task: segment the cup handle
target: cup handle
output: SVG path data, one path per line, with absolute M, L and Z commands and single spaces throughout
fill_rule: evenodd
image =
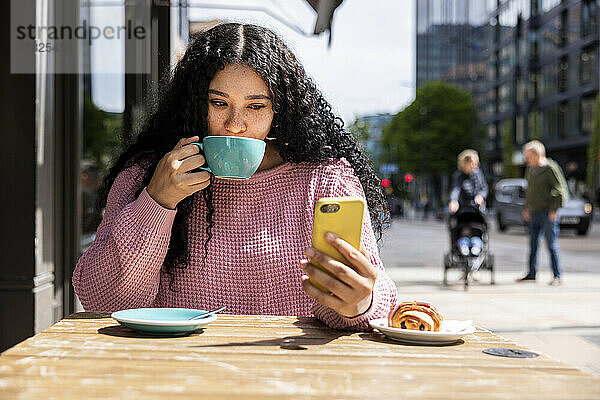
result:
M 190 144 L 198 146 L 200 150 L 200 153 L 204 155 L 203 148 L 203 143 L 194 142 L 190 143 Z M 211 169 L 208 167 L 198 167 L 197 169 L 203 170 L 209 172 L 209 173 L 213 173 Z M 205 162 L 206 164 L 206 161 Z

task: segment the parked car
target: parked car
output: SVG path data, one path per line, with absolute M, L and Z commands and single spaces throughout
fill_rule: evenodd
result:
M 522 214 L 527 186 L 527 181 L 524 179 L 502 179 L 495 186 L 495 202 L 497 226 L 499 231 L 505 231 L 509 226 L 516 225 L 526 225 Z M 561 229 L 575 229 L 578 235 L 585 235 L 589 230 L 593 214 L 592 205 L 581 197 L 571 193 L 566 204 L 557 211 L 557 215 Z

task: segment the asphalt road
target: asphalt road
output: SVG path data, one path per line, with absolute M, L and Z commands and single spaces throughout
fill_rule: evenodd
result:
M 443 254 L 449 250 L 449 237 L 446 225 L 442 222 L 432 219 L 425 221 L 420 220 L 394 219 L 389 227 L 384 233 L 380 254 L 387 268 L 424 266 L 425 267 L 442 267 Z M 600 223 L 596 222 L 592 226 L 589 233 L 585 236 L 577 236 L 574 231 L 563 231 L 560 235 L 561 263 L 565 275 L 571 272 L 587 272 L 600 274 Z M 524 228 L 520 227 L 512 227 L 502 233 L 498 232 L 493 221 L 490 221 L 490 250 L 495 256 L 496 266 L 499 271 L 515 271 L 515 278 L 526 272 L 529 248 L 528 242 L 529 238 Z M 539 271 L 550 270 L 550 263 L 547 248 L 543 237 L 538 255 Z

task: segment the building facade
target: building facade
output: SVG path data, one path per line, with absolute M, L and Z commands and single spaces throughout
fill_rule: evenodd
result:
M 598 50 L 599 46 L 599 0 L 417 0 L 417 30 L 416 79 L 418 87 L 425 81 L 439 79 L 453 83 L 472 93 L 478 110 L 479 123 L 485 133 L 483 153 L 487 160 L 486 171 L 494 180 L 504 175 L 503 152 L 509 141 L 516 150 L 511 157 L 514 163 L 523 167 L 523 157 L 519 150 L 524 143 L 536 137 L 544 142 L 550 156 L 558 161 L 574 186 L 586 178 L 586 151 L 591 131 L 595 102 L 599 86 Z
M 381 141 L 383 130 L 388 123 L 390 122 L 394 115 L 389 113 L 381 113 L 377 114 L 356 117 L 356 121 L 366 124 L 368 131 L 368 137 L 362 141 L 365 149 L 368 153 L 370 157 L 376 165 L 374 167 L 379 168 L 378 162 L 383 159 L 384 154 L 384 150 L 381 145 Z

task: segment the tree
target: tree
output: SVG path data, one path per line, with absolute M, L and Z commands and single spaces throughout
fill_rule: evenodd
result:
M 475 122 L 476 114 L 471 95 L 455 86 L 441 81 L 431 81 L 418 88 L 415 100 L 408 106 L 393 117 L 391 121 L 384 129 L 382 139 L 383 146 L 395 150 L 385 162 L 397 162 L 400 170 L 413 171 L 422 176 L 427 176 L 431 178 L 435 187 L 439 189 L 441 176 L 449 176 L 456 168 L 456 157 L 463 149 L 476 147 L 479 142 L 478 136 L 481 131 L 475 129 Z M 436 190 L 435 196 L 440 196 L 439 190 Z
M 504 175 L 505 178 L 517 178 L 518 176 L 517 166 L 513 163 L 514 147 L 513 139 L 512 134 L 512 121 L 506 121 L 504 125 L 503 140 L 503 153 Z
M 103 111 L 96 106 L 89 97 L 85 97 L 84 104 L 83 137 L 85 153 L 83 154 L 84 158 L 89 159 L 94 161 L 96 167 L 103 173 L 105 173 L 111 160 L 116 154 L 120 148 L 121 142 L 120 134 L 122 127 L 122 115 Z
M 588 193 L 591 199 L 595 199 L 598 188 L 598 183 L 600 156 L 600 95 L 598 95 L 594 119 L 591 136 L 587 151 L 588 158 L 586 182 Z
M 370 126 L 369 122 L 360 119 L 356 119 L 348 128 L 354 137 L 358 142 L 366 142 L 369 138 L 369 130 Z

